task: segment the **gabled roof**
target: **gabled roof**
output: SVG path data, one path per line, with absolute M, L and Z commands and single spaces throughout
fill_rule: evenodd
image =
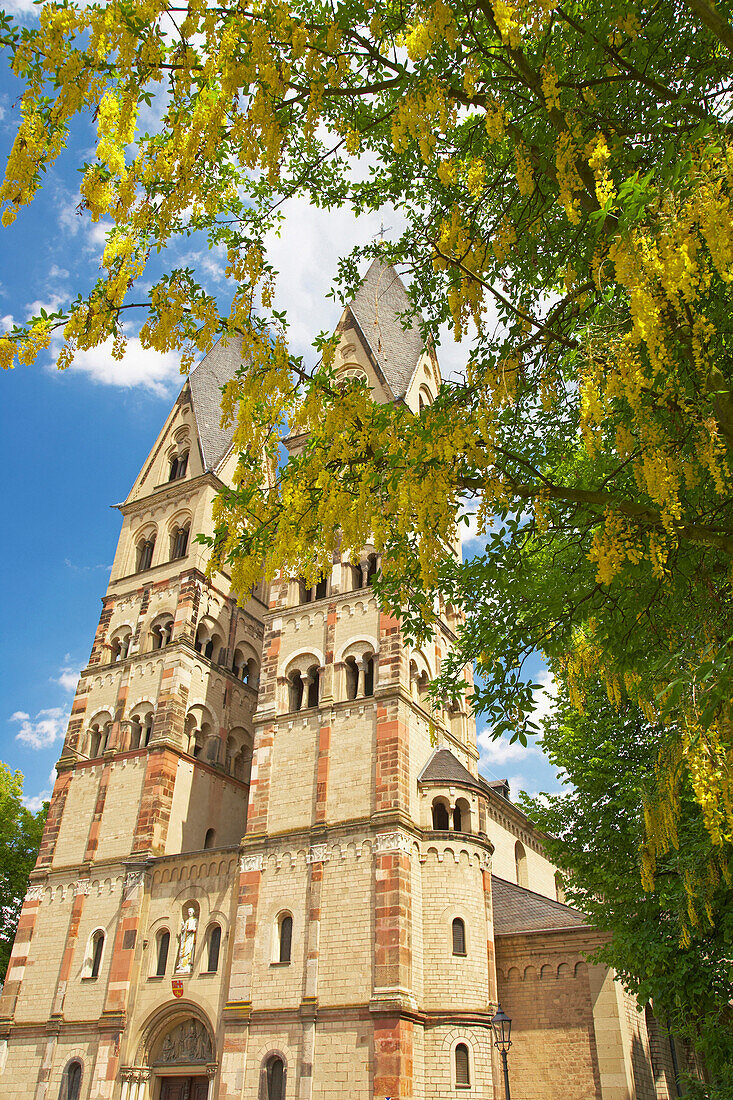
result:
M 564 929 L 580 929 L 590 927 L 584 914 L 577 910 L 520 886 L 492 875 L 492 883 L 494 930 L 496 935 L 526 932 L 545 931 Z
M 479 780 L 473 775 L 468 770 L 448 748 L 436 748 L 418 777 L 418 782 L 431 782 L 453 783 L 463 786 L 480 787 Z
M 398 315 L 412 308 L 406 289 L 394 267 L 375 258 L 348 308 L 395 398 L 400 398 L 405 395 L 424 348 L 424 343 L 417 322 L 413 322 L 405 329 Z
M 231 446 L 234 430 L 234 424 L 225 429 L 220 428 L 221 414 L 222 388 L 235 374 L 241 363 L 241 337 L 233 337 L 226 346 L 220 339 L 190 374 L 188 381 L 201 449 L 204 471 L 216 468 Z

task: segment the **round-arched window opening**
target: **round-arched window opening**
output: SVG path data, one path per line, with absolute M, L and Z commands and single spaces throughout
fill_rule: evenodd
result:
M 452 954 L 458 956 L 466 956 L 466 938 L 464 921 L 457 917 L 452 920 Z
M 285 1100 L 285 1066 L 283 1060 L 278 1055 L 274 1055 L 267 1059 L 264 1067 L 265 1087 L 265 1094 L 262 1100 Z
M 449 828 L 449 820 L 448 811 L 443 802 L 437 801 L 433 804 L 432 811 L 433 829 L 447 831 Z
M 470 1068 L 468 1047 L 463 1043 L 459 1043 L 455 1048 L 454 1054 L 455 1062 L 455 1083 L 457 1088 L 470 1088 Z
M 73 1060 L 68 1065 L 64 1071 L 59 1096 L 59 1100 L 79 1100 L 81 1092 L 82 1072 L 82 1063 L 78 1060 Z
M 158 933 L 157 940 L 157 953 L 155 977 L 161 977 L 165 976 L 170 944 L 170 934 L 168 930 L 164 930 Z
M 292 940 L 293 920 L 290 914 L 286 913 L 280 916 L 278 924 L 278 961 L 281 963 L 289 963 L 291 960 Z
M 515 864 L 517 885 L 526 888 L 528 887 L 528 879 L 527 858 L 524 846 L 519 840 L 515 845 Z
M 214 973 L 218 971 L 221 940 L 221 928 L 219 924 L 213 924 L 209 930 L 207 944 L 207 973 Z

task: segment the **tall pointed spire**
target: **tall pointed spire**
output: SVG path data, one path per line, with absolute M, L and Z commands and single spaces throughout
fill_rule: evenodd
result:
M 395 268 L 375 258 L 348 308 L 395 398 L 402 398 L 406 393 L 425 346 L 417 320 L 404 329 L 400 316 L 412 308 L 407 291 Z

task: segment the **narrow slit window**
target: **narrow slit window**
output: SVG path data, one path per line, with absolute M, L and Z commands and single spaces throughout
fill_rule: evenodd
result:
M 278 961 L 282 963 L 289 963 L 291 959 L 292 935 L 292 916 L 286 915 L 280 920 L 279 941 L 279 957 Z
M 165 976 L 170 942 L 170 934 L 167 930 L 159 934 L 158 939 L 158 945 L 156 971 L 156 976 L 161 977 Z
M 456 1087 L 466 1088 L 470 1087 L 469 1055 L 467 1046 L 460 1042 L 455 1049 L 455 1071 Z
M 208 947 L 207 972 L 214 973 L 218 971 L 219 959 L 221 940 L 221 927 L 217 924 L 212 926 L 209 934 Z
M 466 956 L 466 945 L 465 926 L 464 921 L 460 918 L 455 918 L 452 922 L 452 954 L 458 956 Z

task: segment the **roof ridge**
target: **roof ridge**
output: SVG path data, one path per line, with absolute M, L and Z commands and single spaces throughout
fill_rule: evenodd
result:
M 404 329 L 399 314 L 407 312 L 411 305 L 407 290 L 399 274 L 392 264 L 375 257 L 350 302 L 344 308 L 350 311 L 372 355 L 376 361 L 394 397 L 398 399 L 404 396 L 414 376 L 417 365 L 426 346 L 419 329 L 412 321 Z

